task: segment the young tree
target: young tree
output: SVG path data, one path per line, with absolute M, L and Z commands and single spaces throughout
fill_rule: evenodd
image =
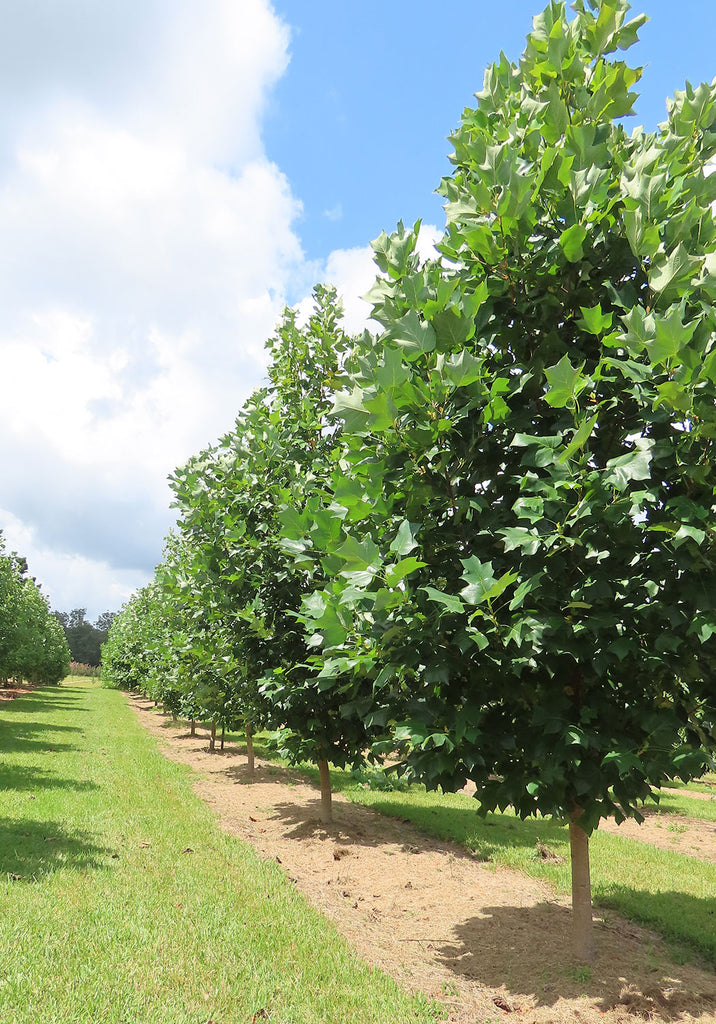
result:
M 639 806 L 667 780 L 699 774 L 713 745 L 716 581 L 714 561 L 716 394 L 716 177 L 707 171 L 716 154 L 716 87 L 704 85 L 678 92 L 658 133 L 626 132 L 620 120 L 631 112 L 640 71 L 613 56 L 633 44 L 644 16 L 628 21 L 626 0 L 576 0 L 571 22 L 562 3 L 552 2 L 537 19 L 518 66 L 503 57 L 486 72 L 484 87 L 453 136 L 455 172 L 441 183 L 448 223 L 435 260 L 419 261 L 416 232 L 402 228 L 374 244 L 381 275 L 372 291 L 373 315 L 385 328 L 378 344 L 363 346 L 359 369 L 335 405 L 349 452 L 342 466 L 347 481 L 380 480 L 380 514 L 346 517 L 351 502 L 335 502 L 339 536 L 325 545 L 308 529 L 303 543 L 324 551 L 323 571 L 335 564 L 337 550 L 353 552 L 352 578 L 336 575 L 318 610 L 303 609 L 311 631 L 350 611 L 363 645 L 345 642 L 346 630 L 324 638 L 324 652 L 362 667 L 366 648 L 377 667 L 376 695 L 410 701 L 396 738 L 411 742 L 408 766 L 429 785 L 452 790 L 473 779 L 482 812 L 513 806 L 520 816 L 555 815 L 570 822 L 576 951 L 583 960 L 593 955 L 587 838 L 603 817 L 640 817 Z M 398 549 L 408 561 L 390 585 Z
M 297 311 L 287 310 L 274 338 L 267 343 L 271 358 L 267 386 L 252 395 L 240 413 L 234 430 L 213 449 L 192 460 L 175 474 L 173 484 L 182 515 L 180 527 L 184 541 L 196 560 L 191 580 L 186 585 L 187 600 L 207 609 L 213 629 L 206 635 L 214 658 L 218 654 L 225 663 L 224 677 L 232 680 L 236 695 L 230 704 L 234 714 L 241 714 L 249 730 L 259 721 L 279 730 L 282 751 L 289 759 L 317 762 L 321 779 L 323 821 L 331 820 L 330 764 L 362 763 L 369 734 L 366 724 L 349 705 L 357 684 L 350 676 L 341 682 L 321 675 L 311 661 L 312 648 L 295 617 L 304 596 L 313 592 L 319 582 L 305 567 L 297 566 L 281 535 L 282 519 L 302 516 L 339 456 L 339 441 L 327 417 L 350 343 L 338 325 L 340 313 L 334 290 L 318 286 L 314 293 L 314 307 L 307 324 L 299 324 Z

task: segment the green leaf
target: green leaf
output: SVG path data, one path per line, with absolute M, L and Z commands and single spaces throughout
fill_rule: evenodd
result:
M 568 228 L 560 235 L 559 244 L 563 251 L 565 256 L 569 262 L 575 263 L 582 259 L 584 252 L 584 244 L 587 238 L 588 234 L 585 228 L 580 224 L 575 224 Z
M 509 606 L 511 612 L 523 606 L 526 597 L 530 593 L 538 588 L 544 574 L 540 572 L 525 580 L 517 587 Z
M 480 379 L 483 373 L 484 361 L 473 356 L 466 348 L 456 354 L 454 352 L 445 363 L 444 372 L 446 377 L 457 387 L 464 387 Z
M 613 319 L 613 312 L 602 313 L 601 304 L 599 303 L 595 306 L 590 308 L 579 306 L 583 317 L 576 322 L 584 330 L 592 335 L 599 336 L 611 328 Z
M 348 536 L 344 543 L 335 550 L 335 554 L 348 563 L 350 568 L 357 568 L 364 569 L 371 565 L 380 564 L 380 557 L 379 548 L 369 537 L 359 541 L 352 536 Z
M 679 242 L 675 250 L 669 255 L 663 255 L 656 258 L 649 273 L 649 284 L 654 292 L 663 293 L 670 288 L 677 288 L 689 282 L 696 273 L 702 262 L 702 257 L 690 256 L 683 242 Z
M 599 412 L 590 417 L 586 417 L 574 433 L 573 437 L 562 453 L 560 454 L 559 461 L 561 463 L 567 462 L 572 456 L 576 452 L 582 448 L 591 435 L 593 430 L 599 419 Z
M 654 315 L 655 335 L 653 339 L 646 339 L 644 343 L 652 362 L 656 364 L 665 363 L 678 357 L 682 349 L 687 346 L 694 334 L 697 324 L 696 319 L 689 324 L 683 323 L 684 311 L 684 303 L 674 306 L 669 314 L 664 316 Z
M 682 412 L 690 412 L 693 406 L 692 397 L 688 390 L 683 386 L 673 381 L 667 381 L 657 386 L 658 397 L 654 404 L 655 409 L 660 405 L 665 405 L 672 409 Z
M 387 586 L 394 587 L 397 583 L 416 570 L 425 567 L 426 563 L 419 560 L 413 556 L 410 556 L 389 567 L 386 571 L 385 578 Z
M 559 362 L 553 366 L 545 368 L 545 375 L 550 388 L 544 396 L 545 401 L 552 407 L 559 408 L 566 406 L 574 400 L 575 396 L 587 383 L 581 375 L 583 363 L 577 368 L 573 367 L 566 353 Z
M 501 595 L 508 586 L 517 579 L 518 575 L 515 571 L 507 571 L 498 580 L 492 575 L 493 569 L 492 562 L 483 563 L 473 555 L 466 559 L 461 559 L 464 570 L 462 576 L 468 585 L 461 591 L 461 596 L 469 605 L 477 605 Z
M 523 550 L 526 555 L 532 555 L 538 551 L 540 544 L 539 536 L 535 532 L 524 527 L 508 527 L 497 531 L 505 538 L 504 547 L 506 552 L 511 550 L 518 549 Z
M 448 612 L 461 613 L 465 610 L 464 606 L 459 597 L 445 594 L 430 586 L 420 587 L 427 594 L 430 599 L 444 606 Z
M 422 354 L 432 352 L 437 342 L 435 332 L 431 324 L 421 320 L 417 311 L 411 309 L 401 318 L 391 325 L 384 335 L 384 340 L 391 340 L 405 351 L 405 355 L 408 360 L 415 360 Z
M 645 480 L 650 478 L 651 474 L 650 467 L 652 456 L 653 441 L 649 439 L 638 438 L 635 450 L 624 455 L 608 460 L 606 464 L 604 477 L 605 481 L 620 491 L 624 491 L 631 480 Z
M 421 524 L 407 522 L 407 520 L 402 520 L 395 537 L 390 545 L 390 550 L 401 556 L 409 554 L 417 545 L 416 537 Z

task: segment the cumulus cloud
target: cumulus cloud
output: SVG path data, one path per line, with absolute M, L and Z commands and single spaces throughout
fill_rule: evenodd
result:
M 101 560 L 95 560 L 79 554 L 63 553 L 45 545 L 39 538 L 39 534 L 7 510 L 0 508 L 0 517 L 6 552 L 17 551 L 27 559 L 29 574 L 36 578 L 54 610 L 70 610 L 77 607 L 86 607 L 90 620 L 95 620 L 102 611 L 119 609 L 129 598 L 134 591 L 148 582 L 150 574 L 135 570 L 117 570 Z M 47 580 L 52 582 L 52 591 L 48 592 Z
M 225 430 L 264 370 L 264 343 L 280 313 L 287 290 L 306 289 L 312 275 L 293 227 L 301 207 L 281 171 L 265 157 L 260 125 L 271 86 L 287 67 L 288 33 L 267 0 L 205 0 L 152 0 L 96 5 L 70 0 L 60 8 L 47 0 L 8 11 L 0 51 L 0 91 L 15 102 L 0 101 L 0 227 L 4 240 L 0 263 L 0 299 L 3 309 L 0 352 L 6 386 L 0 416 L 3 480 L 0 489 L 0 529 L 13 530 L 38 554 L 55 607 L 68 579 L 92 588 L 111 587 L 112 571 L 142 579 L 160 557 L 162 539 L 171 521 L 166 474 Z

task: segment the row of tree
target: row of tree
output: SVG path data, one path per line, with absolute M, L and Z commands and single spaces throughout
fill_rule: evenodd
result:
M 666 782 L 700 774 L 714 748 L 716 597 L 714 550 L 716 398 L 716 177 L 707 171 L 716 154 L 716 84 L 678 92 L 658 133 L 624 131 L 641 71 L 612 56 L 633 44 L 643 17 L 628 21 L 626 0 L 576 0 L 572 21 L 555 1 L 536 20 L 519 66 L 501 56 L 453 136 L 455 172 L 441 183 L 448 223 L 434 258 L 419 258 L 417 224 L 374 242 L 379 275 L 369 295 L 380 334 L 346 338 L 333 291 L 318 286 L 307 324 L 288 309 L 269 349 L 268 381 L 244 406 L 232 432 L 178 470 L 172 479 L 180 521 L 153 582 L 132 600 L 111 628 L 103 663 L 115 684 L 142 689 L 176 712 L 230 726 L 274 728 L 286 756 L 315 761 L 321 769 L 324 815 L 331 813 L 328 765 L 356 764 L 399 751 L 398 771 L 450 792 L 473 780 L 481 812 L 513 807 L 520 816 L 555 815 L 570 823 L 577 950 L 585 960 L 592 956 L 588 837 L 602 817 L 640 817 L 640 806 Z
M 62 628 L 50 611 L 49 604 L 33 578 L 29 576 L 26 560 L 14 553 L 6 552 L 3 536 L 0 530 L 0 685 L 5 686 L 11 681 L 17 684 L 24 681 L 40 684 L 56 684 L 68 674 L 70 663 L 70 653 Z

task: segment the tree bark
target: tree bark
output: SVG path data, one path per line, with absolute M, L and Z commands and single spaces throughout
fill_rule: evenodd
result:
M 253 740 L 253 736 L 251 723 L 247 722 L 245 732 L 246 730 L 247 761 L 248 773 L 253 777 L 255 769 L 255 764 Z
M 226 726 L 222 725 L 221 735 L 220 746 L 221 751 L 225 750 L 224 749 L 225 733 L 225 727 Z
M 211 724 L 211 729 L 209 743 L 209 751 L 211 752 L 215 751 L 216 731 L 216 722 L 214 719 Z
M 572 885 L 572 896 L 574 951 L 579 960 L 586 963 L 592 962 L 595 957 L 595 952 L 592 921 L 592 910 L 589 853 L 589 836 L 577 823 L 582 813 L 581 808 L 575 808 L 569 826 Z
M 332 803 L 332 796 L 330 774 L 328 763 L 326 760 L 319 760 L 318 764 L 321 794 L 321 808 L 320 819 L 323 824 L 329 824 L 333 822 Z
M 196 722 L 193 718 L 190 723 L 190 736 L 193 737 L 196 735 Z

